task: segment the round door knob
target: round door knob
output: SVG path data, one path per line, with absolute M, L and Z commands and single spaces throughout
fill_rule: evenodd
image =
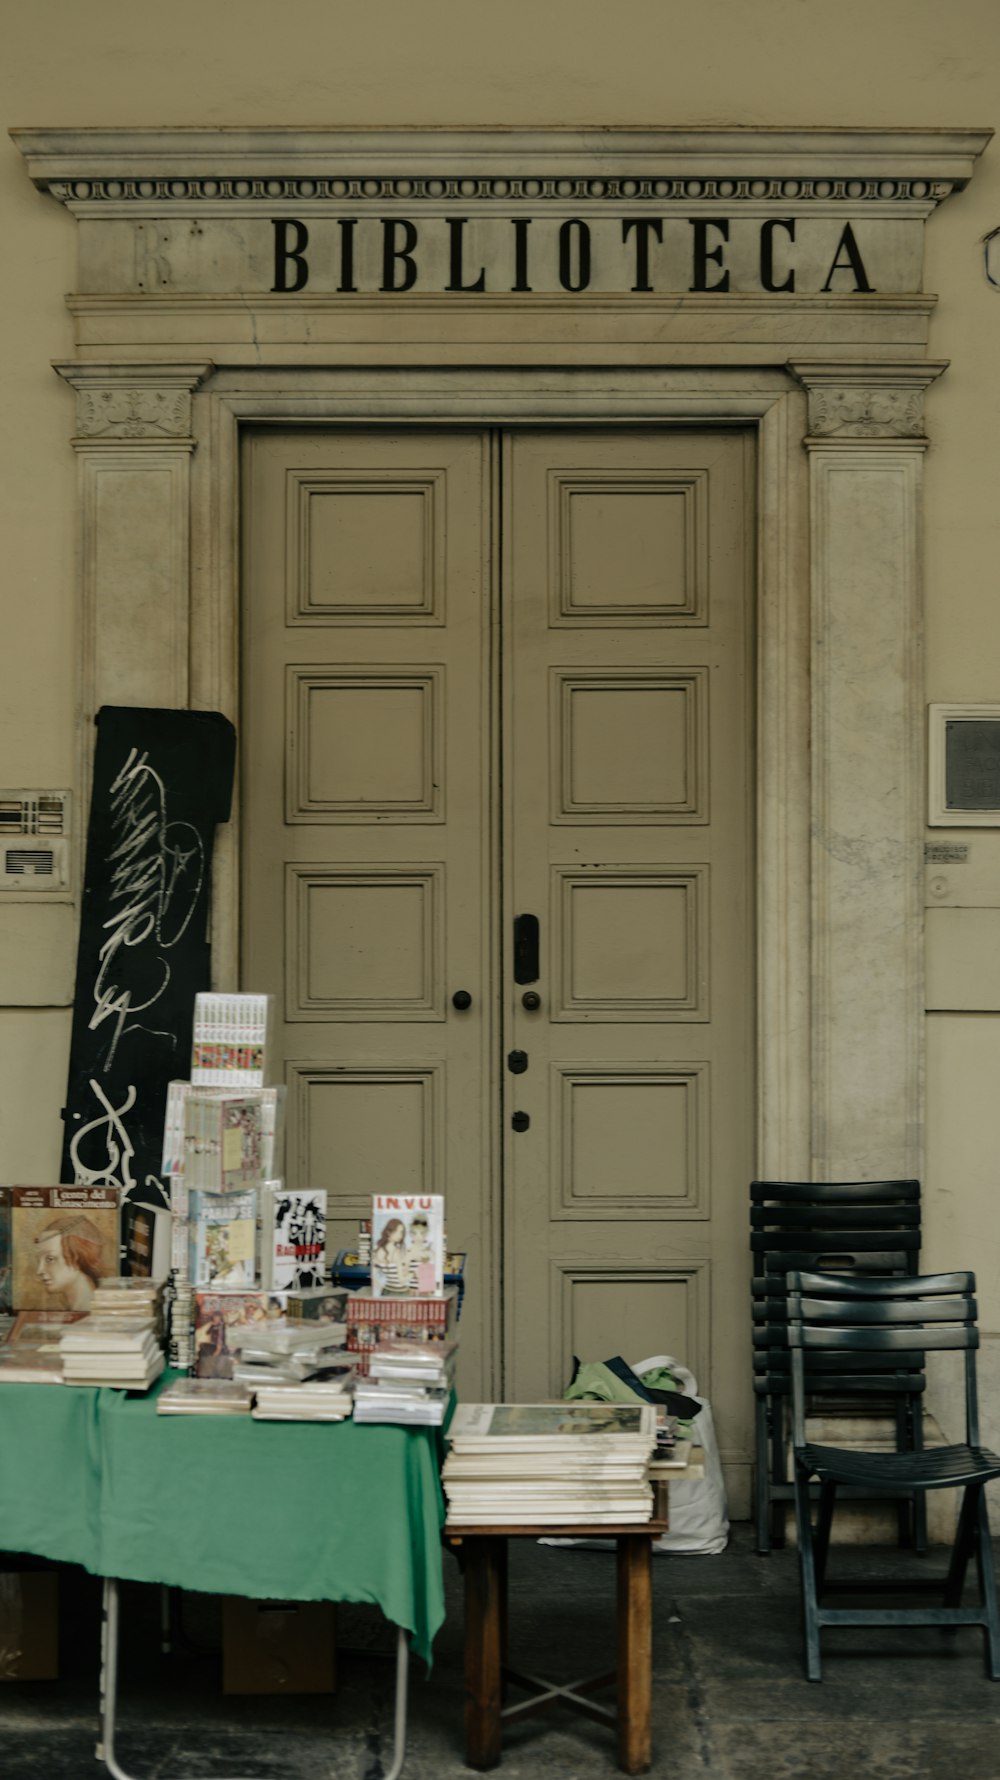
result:
M 537 1011 L 541 1006 L 541 998 L 538 992 L 529 990 L 524 993 L 522 997 L 522 1005 L 528 1011 Z
M 471 993 L 463 989 L 455 992 L 452 997 L 452 1003 L 456 1010 L 463 1011 L 468 1009 L 472 1003 L 472 997 Z

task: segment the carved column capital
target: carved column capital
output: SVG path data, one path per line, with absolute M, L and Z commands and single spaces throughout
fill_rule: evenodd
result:
M 924 392 L 947 366 L 947 361 L 920 361 L 914 362 L 858 361 L 798 361 L 787 367 L 808 392 L 808 419 L 807 446 L 824 447 L 843 442 L 854 445 L 860 442 L 925 445 Z
M 87 361 L 58 362 L 54 368 L 77 392 L 76 434 L 73 443 L 79 448 L 113 445 L 172 447 L 190 451 L 194 445 L 191 428 L 191 404 L 194 391 L 214 367 L 209 363 L 182 363 L 104 364 Z

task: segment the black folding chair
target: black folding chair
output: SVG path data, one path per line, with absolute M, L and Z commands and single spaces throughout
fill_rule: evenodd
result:
M 794 1271 L 788 1274 L 788 1337 L 792 1355 L 793 1457 L 808 1679 L 821 1680 L 820 1633 L 825 1626 L 982 1626 L 989 1678 L 1000 1679 L 1000 1622 L 984 1485 L 1000 1476 L 1000 1457 L 980 1446 L 976 1374 L 977 1327 L 974 1274 L 960 1273 L 886 1279 Z M 864 1355 L 891 1375 L 899 1355 L 916 1349 L 964 1351 L 966 1442 L 926 1451 L 897 1452 L 850 1450 L 812 1444 L 806 1440 L 807 1362 L 813 1355 Z M 846 1486 L 871 1494 L 958 1488 L 963 1492 L 949 1568 L 943 1578 L 914 1577 L 828 1581 L 826 1569 L 837 1490 Z M 911 1608 L 894 1605 L 831 1607 L 825 1602 L 832 1593 L 889 1597 L 938 1590 L 938 1604 Z M 961 1605 L 966 1569 L 975 1556 L 980 1598 L 974 1607 Z M 812 1527 L 810 1481 L 820 1485 L 818 1522 Z
M 763 1555 L 785 1542 L 785 1513 L 795 1497 L 787 1457 L 791 1370 L 787 1336 L 786 1275 L 789 1269 L 820 1269 L 885 1275 L 918 1273 L 921 1238 L 919 1181 L 909 1179 L 834 1183 L 755 1181 L 750 1186 L 756 1446 L 755 1493 L 756 1550 Z M 909 1370 L 900 1363 L 888 1380 L 862 1356 L 810 1357 L 809 1391 L 829 1411 L 890 1415 L 895 1422 L 897 1448 L 918 1451 L 922 1444 L 922 1357 L 917 1353 Z M 900 1541 L 927 1550 L 926 1505 L 923 1496 L 908 1494 L 897 1502 Z

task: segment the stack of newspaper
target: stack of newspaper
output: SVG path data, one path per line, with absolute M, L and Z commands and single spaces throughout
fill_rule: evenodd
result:
M 69 1328 L 60 1339 L 64 1383 L 106 1386 L 145 1391 L 164 1369 L 164 1354 L 149 1318 L 131 1318 L 90 1314 Z
M 580 1401 L 516 1405 L 474 1404 L 457 1406 L 448 1434 L 450 1450 L 441 1474 L 451 1522 L 457 1524 L 587 1525 L 640 1524 L 651 1519 L 653 1503 L 649 1464 L 656 1444 L 656 1405 Z

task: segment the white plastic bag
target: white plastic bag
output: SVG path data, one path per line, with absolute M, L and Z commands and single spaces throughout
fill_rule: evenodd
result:
M 724 1550 L 728 1541 L 729 1523 L 723 1473 L 710 1405 L 699 1394 L 695 1378 L 680 1362 L 669 1356 L 654 1356 L 633 1365 L 632 1370 L 640 1377 L 649 1372 L 665 1368 L 674 1376 L 680 1391 L 703 1405 L 693 1424 L 694 1438 L 704 1452 L 704 1478 L 669 1483 L 669 1528 L 652 1546 L 653 1551 L 693 1555 L 716 1555 Z

